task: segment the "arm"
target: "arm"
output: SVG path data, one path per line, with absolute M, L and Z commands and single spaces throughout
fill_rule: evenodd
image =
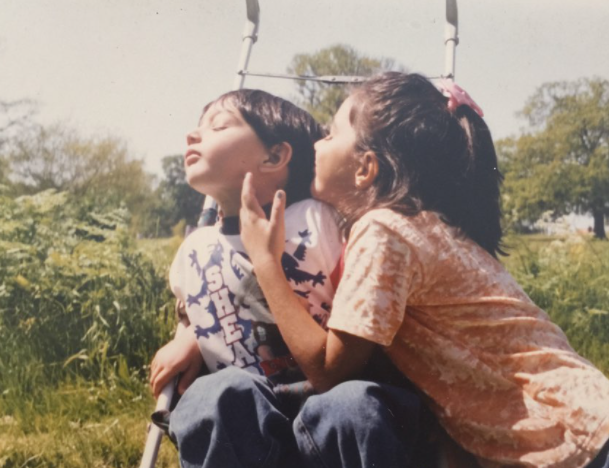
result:
M 158 398 L 161 391 L 171 380 L 179 374 L 182 374 L 179 380 L 177 390 L 181 395 L 197 377 L 203 365 L 203 359 L 191 324 L 178 330 L 175 337 L 158 351 L 152 361 L 151 368 L 150 384 L 155 398 Z
M 267 220 L 255 196 L 250 173 L 245 178 L 242 192 L 241 225 L 241 236 L 255 269 L 257 278 L 284 339 L 292 354 L 307 377 L 316 390 L 325 391 L 357 374 L 365 366 L 373 351 L 374 343 L 347 333 L 323 330 L 312 318 L 292 290 L 283 273 L 280 261 L 285 238 L 284 214 L 285 206 L 285 194 L 281 191 L 277 192 L 271 213 L 271 219 Z

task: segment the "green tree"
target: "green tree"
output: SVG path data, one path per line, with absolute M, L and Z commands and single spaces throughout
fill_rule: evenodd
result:
M 10 198 L 0 195 L 0 343 L 0 387 L 34 391 L 34 387 L 48 385 L 70 376 L 72 370 L 92 380 L 101 378 L 122 359 L 133 369 L 142 369 L 167 336 L 167 327 L 163 325 L 170 301 L 164 273 L 156 270 L 151 260 L 137 249 L 132 235 L 128 233 L 129 214 L 126 210 L 94 207 L 87 211 L 82 210 L 77 198 L 63 192 L 48 190 L 34 195 Z
M 288 73 L 307 76 L 339 75 L 356 76 L 369 76 L 384 70 L 402 70 L 401 66 L 397 65 L 394 60 L 386 58 L 373 58 L 360 53 L 350 46 L 341 44 L 337 44 L 323 49 L 311 54 L 296 54 L 288 68 Z M 346 97 L 348 92 L 346 86 L 309 81 L 296 81 L 298 95 L 296 103 L 306 109 L 320 122 L 326 124 L 330 122 L 335 112 Z
M 522 112 L 531 127 L 519 137 L 505 139 L 498 142 L 497 147 L 506 177 L 505 188 L 505 209 L 519 223 L 535 222 L 543 212 L 550 211 L 556 216 L 575 211 L 592 213 L 594 221 L 594 233 L 597 238 L 606 238 L 604 220 L 609 211 L 609 81 L 596 78 L 567 82 L 555 82 L 542 85 L 527 102 Z
M 27 99 L 11 101 L 0 100 L 0 153 L 9 140 L 18 132 L 32 125 L 32 117 L 36 110 L 35 103 Z
M 50 189 L 68 192 L 78 198 L 82 204 L 91 206 L 116 207 L 124 204 L 133 214 L 132 222 L 135 229 L 141 230 L 145 218 L 154 204 L 153 177 L 144 170 L 143 161 L 132 158 L 125 142 L 115 137 L 83 137 L 73 129 L 60 124 L 49 126 L 33 126 L 21 132 L 10 140 L 6 154 L 9 165 L 10 178 L 16 189 L 16 193 L 31 194 Z
M 9 158 L 6 153 L 6 148 L 8 144 L 15 135 L 31 126 L 32 122 L 31 118 L 36 109 L 35 105 L 31 100 L 22 99 L 24 100 L 10 101 L 0 100 L 0 186 L 6 188 L 11 186 Z
M 204 196 L 190 187 L 186 181 L 186 176 L 184 168 L 184 160 L 183 155 L 165 156 L 162 161 L 162 166 L 164 174 L 164 178 L 161 182 L 159 188 L 161 197 L 165 204 L 168 210 L 167 217 L 169 221 L 169 227 L 173 226 L 183 219 L 189 225 L 196 225 L 203 206 Z

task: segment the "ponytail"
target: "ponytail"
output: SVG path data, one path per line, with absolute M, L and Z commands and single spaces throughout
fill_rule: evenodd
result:
M 496 153 L 489 128 L 481 117 L 471 107 L 463 105 L 457 108 L 454 114 L 465 134 L 467 139 L 467 150 L 469 162 L 464 180 L 464 189 L 466 189 L 466 198 L 463 202 L 463 212 L 456 223 L 462 231 L 495 257 L 499 254 L 505 255 L 501 241 L 503 233 L 501 227 L 500 186 L 504 176 L 499 172 Z
M 345 213 L 347 230 L 364 212 L 374 208 L 390 208 L 409 217 L 423 210 L 436 211 L 445 223 L 456 227 L 495 257 L 503 252 L 501 246 L 502 233 L 499 189 L 502 177 L 498 170 L 496 155 L 490 132 L 474 105 L 460 105 L 449 108 L 449 100 L 428 80 L 420 75 L 388 72 L 368 80 L 351 94 L 354 100 L 351 121 L 357 133 L 356 151 L 374 151 L 379 162 L 379 173 L 373 184 L 368 190 L 367 199 L 349 213 Z

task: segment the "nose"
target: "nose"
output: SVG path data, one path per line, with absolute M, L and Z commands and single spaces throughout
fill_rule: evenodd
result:
M 188 146 L 189 145 L 190 145 L 201 142 L 201 135 L 198 129 L 196 129 L 189 132 L 186 136 Z

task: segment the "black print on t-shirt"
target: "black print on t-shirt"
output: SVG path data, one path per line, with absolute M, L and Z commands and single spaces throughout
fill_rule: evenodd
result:
M 304 261 L 306 254 L 306 244 L 310 243 L 310 232 L 306 230 L 298 232 L 301 239 L 299 244 L 292 255 L 286 252 L 282 253 L 281 263 L 286 278 L 293 281 L 297 285 L 306 282 L 311 282 L 313 287 L 319 284 L 323 285 L 326 277 L 321 270 L 315 275 L 303 270 L 299 269 L 299 261 L 297 260 Z

